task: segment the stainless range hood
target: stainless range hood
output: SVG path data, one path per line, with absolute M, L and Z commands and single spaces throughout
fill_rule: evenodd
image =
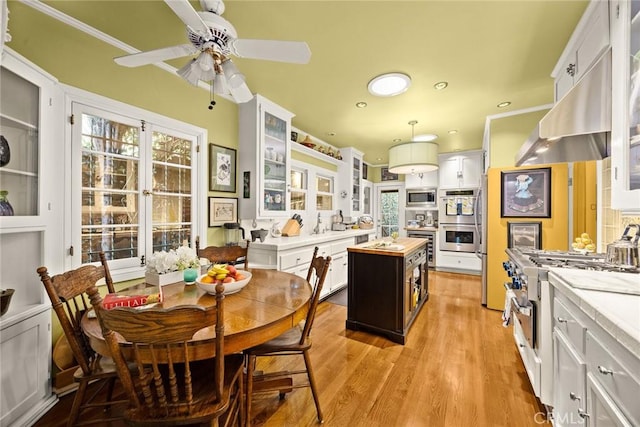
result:
M 515 160 L 516 166 L 592 160 L 599 160 L 610 156 L 611 109 L 611 49 L 608 49 L 574 86 L 542 119 L 520 149 Z

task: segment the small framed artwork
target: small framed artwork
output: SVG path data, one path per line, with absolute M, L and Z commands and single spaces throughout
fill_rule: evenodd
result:
M 393 181 L 398 180 L 398 174 L 396 174 L 389 172 L 387 167 L 381 167 L 381 180 L 384 181 Z
M 209 166 L 210 176 L 209 191 L 232 192 L 236 192 L 236 150 L 212 144 L 209 144 Z
M 225 223 L 230 222 L 237 222 L 238 218 L 237 208 L 238 200 L 237 198 L 231 198 L 209 197 L 209 227 L 221 226 Z
M 244 171 L 243 174 L 243 198 L 248 199 L 246 198 L 250 198 L 250 171 Z
M 533 249 L 542 249 L 542 237 L 541 232 L 542 222 L 508 222 L 508 248 L 515 248 L 517 247 Z
M 501 217 L 528 217 L 551 218 L 551 168 L 540 168 L 512 171 L 505 171 L 501 172 Z

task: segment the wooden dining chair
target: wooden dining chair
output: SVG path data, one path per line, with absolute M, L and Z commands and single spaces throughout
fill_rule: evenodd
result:
M 252 393 L 279 390 L 281 399 L 294 388 L 303 387 L 310 387 L 312 392 L 317 412 L 318 421 L 323 423 L 323 416 L 320 405 L 317 387 L 314 377 L 309 355 L 311 344 L 310 334 L 323 285 L 331 262 L 331 257 L 316 256 L 319 248 L 315 246 L 310 266 L 307 273 L 307 280 L 313 287 L 306 318 L 302 325 L 295 326 L 274 339 L 244 351 L 245 357 L 247 382 L 246 407 L 247 418 L 251 416 Z M 305 366 L 305 370 L 262 373 L 255 375 L 256 357 L 267 356 L 288 356 L 291 355 L 303 355 Z M 266 386 L 266 380 L 275 380 L 289 377 L 293 375 L 306 373 L 308 381 L 303 383 L 283 382 L 276 382 L 274 387 Z
M 249 268 L 248 258 L 249 240 L 246 240 L 246 245 L 244 246 L 236 245 L 238 246 L 210 246 L 203 248 L 198 247 L 200 244 L 199 239 L 196 239 L 196 252 L 199 257 L 207 258 L 211 263 L 222 264 L 226 263 L 234 265 L 238 265 L 239 264 L 244 265 L 244 269 Z
M 194 305 L 187 305 L 168 308 L 155 307 L 140 309 L 119 307 L 109 310 L 103 309 L 99 300 L 92 301 L 102 328 L 103 334 L 113 357 L 130 404 L 124 415 L 126 424 L 137 426 L 170 426 L 192 424 L 219 426 L 244 425 L 245 420 L 243 356 L 239 354 L 224 356 L 224 285 L 217 285 L 216 290 L 216 305 L 207 308 Z M 189 342 L 200 329 L 215 327 L 215 358 L 197 361 Z M 136 366 L 137 373 L 133 373 L 126 365 L 129 360 Z M 118 342 L 118 336 L 122 337 L 127 342 Z
M 97 283 L 104 280 L 106 284 L 108 292 L 113 293 L 114 289 L 113 283 L 104 253 L 100 253 L 101 266 L 87 265 L 50 277 L 46 267 L 39 267 L 37 271 L 51 301 L 52 307 L 56 314 L 74 357 L 79 366 L 74 375 L 74 381 L 78 383 L 78 388 L 76 392 L 68 419 L 67 426 L 75 426 L 121 420 L 121 416 L 112 416 L 111 406 L 117 404 L 125 404 L 127 400 L 113 400 L 113 393 L 115 382 L 118 378 L 116 369 L 111 359 L 103 358 L 92 349 L 81 328 L 81 320 L 91 309 L 89 298 L 91 292 L 98 293 Z M 91 419 L 82 416 L 91 410 L 100 407 L 104 409 L 104 418 L 91 413 Z M 89 383 L 100 382 L 91 395 L 87 395 Z M 106 399 L 100 401 L 97 397 L 106 386 Z

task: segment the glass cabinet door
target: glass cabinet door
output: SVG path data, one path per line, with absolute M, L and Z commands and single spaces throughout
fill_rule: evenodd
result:
M 352 207 L 353 211 L 360 211 L 361 193 L 360 189 L 361 187 L 361 171 L 362 163 L 360 159 L 354 156 L 353 161 L 353 172 Z
M 283 212 L 287 211 L 287 147 L 288 139 L 287 122 L 265 111 L 263 115 L 263 133 L 264 137 L 263 172 L 262 176 L 263 180 L 262 206 L 264 212 Z
M 0 75 L 0 130 L 0 216 L 35 216 L 39 214 L 38 194 L 39 184 L 39 125 L 40 121 L 39 112 L 40 88 L 5 68 L 0 68 Z
M 630 2 L 631 12 L 629 15 L 631 22 L 630 21 L 629 51 L 631 56 L 630 61 L 629 102 L 629 136 L 630 140 L 629 163 L 629 190 L 636 190 L 640 189 L 640 0 L 635 0 Z

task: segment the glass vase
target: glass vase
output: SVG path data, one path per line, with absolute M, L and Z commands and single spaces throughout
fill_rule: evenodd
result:
M 1 192 L 0 190 L 0 216 L 13 216 L 14 212 L 13 208 L 7 199 L 8 191 L 6 191 L 2 190 Z

